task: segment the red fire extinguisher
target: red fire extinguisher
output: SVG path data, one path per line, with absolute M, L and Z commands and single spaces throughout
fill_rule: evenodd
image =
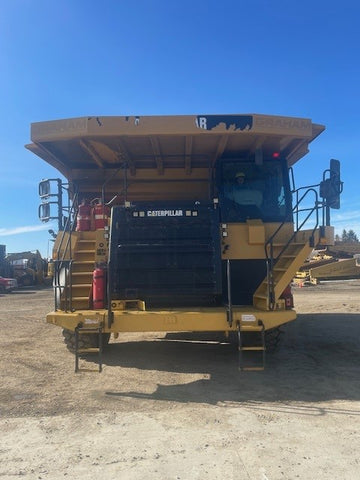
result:
M 91 227 L 91 206 L 88 201 L 85 198 L 79 206 L 77 217 L 77 222 L 76 231 L 89 231 Z
M 99 309 L 104 308 L 105 304 L 106 288 L 106 270 L 98 266 L 93 272 L 93 283 L 92 287 L 93 305 L 93 309 Z
M 95 229 L 101 229 L 106 228 L 104 227 L 108 225 L 108 218 L 110 214 L 110 207 L 101 203 L 98 203 L 94 205 L 93 211 L 95 223 Z

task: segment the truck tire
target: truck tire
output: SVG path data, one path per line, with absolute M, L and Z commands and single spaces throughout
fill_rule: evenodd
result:
M 280 341 L 281 341 L 281 337 L 284 333 L 279 327 L 275 327 L 265 332 L 265 337 L 266 351 L 269 353 L 274 353 L 278 349 Z
M 79 337 L 79 348 L 83 349 L 88 348 L 95 348 L 99 346 L 99 339 L 97 334 L 80 334 Z M 62 333 L 64 338 L 64 342 L 67 348 L 71 353 L 75 353 L 75 332 L 65 329 L 63 329 Z M 103 349 L 105 349 L 109 342 L 110 338 L 110 333 L 102 333 L 102 341 Z

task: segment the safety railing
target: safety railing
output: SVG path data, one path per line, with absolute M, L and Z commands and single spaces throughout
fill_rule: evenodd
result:
M 54 285 L 55 311 L 60 309 L 66 311 L 71 311 L 72 309 L 72 256 L 72 232 L 74 231 L 78 208 L 78 194 L 75 193 L 69 212 L 69 215 L 65 223 L 63 231 L 59 233 L 59 241 L 57 246 L 56 257 L 54 261 Z
M 270 310 L 275 309 L 275 292 L 274 267 L 286 250 L 296 237 L 298 233 L 311 218 L 315 215 L 313 228 L 309 237 L 310 245 L 314 246 L 314 234 L 319 225 L 319 211 L 322 211 L 322 222 L 324 225 L 324 212 L 325 206 L 323 202 L 319 200 L 319 195 L 316 189 L 316 185 L 305 187 L 300 187 L 292 192 L 295 200 L 292 212 L 294 223 L 294 230 L 292 234 L 284 245 L 283 244 L 275 257 L 274 252 L 274 245 L 281 234 L 287 222 L 283 221 L 275 231 L 265 243 L 265 250 L 267 274 L 267 278 L 269 305 Z M 313 203 L 310 207 L 301 205 L 307 201 L 313 193 Z

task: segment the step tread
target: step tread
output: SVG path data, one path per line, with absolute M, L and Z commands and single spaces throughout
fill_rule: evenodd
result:
M 241 325 L 240 328 L 240 332 L 245 331 L 257 332 L 261 332 L 263 329 L 263 327 L 262 326 L 254 325 Z
M 259 367 L 241 367 L 241 370 L 246 371 L 264 371 L 265 369 L 265 367 L 261 366 Z
M 259 346 L 249 346 L 247 347 L 241 347 L 241 350 L 244 351 L 265 351 L 265 347 Z
M 73 265 L 83 265 L 90 264 L 94 265 L 95 263 L 95 261 L 93 260 L 73 260 Z
M 303 243 L 305 242 L 291 242 L 287 245 L 288 247 L 292 246 L 300 245 L 304 245 L 308 242 Z M 279 247 L 283 247 L 287 244 L 285 243 L 273 243 L 273 246 Z
M 89 326 L 78 328 L 78 331 L 79 335 L 84 334 L 90 333 L 93 334 L 97 334 L 102 333 L 102 329 L 100 333 L 99 326 L 99 324 L 95 324 L 93 327 Z
M 86 348 L 78 349 L 77 352 L 80 353 L 99 353 L 100 351 L 100 349 L 95 347 L 91 347 L 93 348 Z
M 254 294 L 254 297 L 257 298 L 267 300 L 268 298 L 268 296 L 263 294 Z

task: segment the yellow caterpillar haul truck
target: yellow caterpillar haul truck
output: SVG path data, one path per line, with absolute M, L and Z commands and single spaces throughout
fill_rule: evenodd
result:
M 58 170 L 68 180 L 66 185 L 56 178 L 40 182 L 40 217 L 44 221 L 57 217 L 59 226 L 53 252 L 55 309 L 47 315 L 47 321 L 63 328 L 66 343 L 76 354 L 101 349 L 112 333 L 155 331 L 203 331 L 236 332 L 241 357 L 259 353 L 261 362 L 253 368 L 262 368 L 267 337 L 281 325 L 296 318 L 289 285 L 294 275 L 315 246 L 333 243 L 333 230 L 330 226 L 330 208 L 339 208 L 339 197 L 342 187 L 339 162 L 333 159 L 320 184 L 294 189 L 292 166 L 308 152 L 308 146 L 325 128 L 308 119 L 252 114 L 241 115 L 221 115 L 90 117 L 35 123 L 31 125 L 31 144 L 26 147 Z M 62 190 L 69 192 L 70 204 L 64 210 Z M 56 193 L 51 192 L 51 181 L 57 183 Z M 57 214 L 52 213 L 52 203 L 58 208 Z

